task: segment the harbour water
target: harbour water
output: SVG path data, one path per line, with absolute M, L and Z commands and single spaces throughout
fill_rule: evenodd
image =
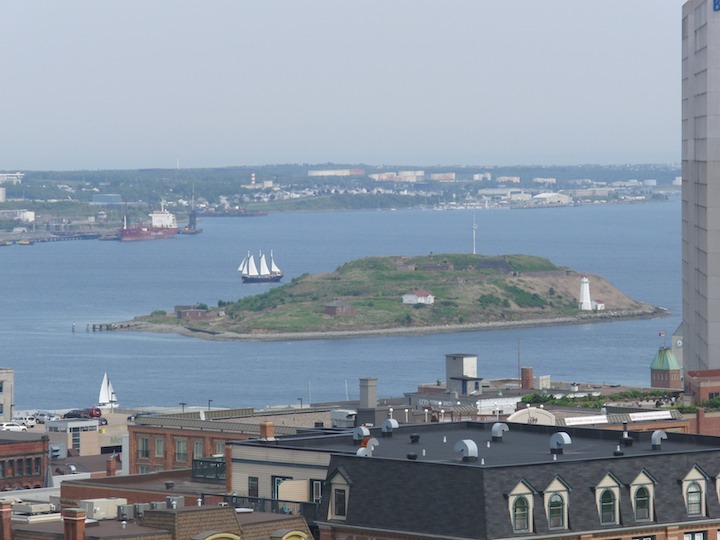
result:
M 551 209 L 455 211 L 410 210 L 377 212 L 284 213 L 252 218 L 208 218 L 200 224 L 205 232 L 196 236 L 179 236 L 171 240 L 127 243 L 82 241 L 3 247 L 0 251 L 0 338 L 3 344 L 1 365 L 15 370 L 15 407 L 19 409 L 67 408 L 94 405 L 104 371 L 108 371 L 122 406 L 177 406 L 180 402 L 215 407 L 256 406 L 332 401 L 357 398 L 359 377 L 377 376 L 379 397 L 396 396 L 416 388 L 418 383 L 444 379 L 444 354 L 461 352 L 478 355 L 480 376 L 487 378 L 516 377 L 519 363 L 556 380 L 649 385 L 649 365 L 658 347 L 667 343 L 681 320 L 681 279 L 680 202 L 675 201 L 628 205 L 593 205 Z M 648 320 L 419 336 L 258 343 L 254 342 L 215 342 L 165 334 L 86 331 L 86 324 L 124 320 L 158 309 L 171 310 L 175 304 L 213 304 L 268 290 L 269 284 L 243 285 L 236 269 L 246 251 L 273 250 L 286 282 L 300 274 L 331 271 L 348 260 L 369 256 L 472 252 L 473 213 L 477 224 L 477 253 L 493 255 L 529 252 L 581 272 L 602 275 L 632 298 L 668 308 L 669 317 Z

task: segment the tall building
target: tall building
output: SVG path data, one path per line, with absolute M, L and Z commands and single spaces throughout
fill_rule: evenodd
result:
M 703 370 L 720 369 L 720 2 L 713 0 L 690 0 L 684 4 L 682 14 L 682 195 L 683 321 L 683 360 L 685 372 Z

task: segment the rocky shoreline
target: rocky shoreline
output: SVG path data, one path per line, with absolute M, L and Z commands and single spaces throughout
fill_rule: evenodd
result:
M 375 329 L 362 329 L 347 331 L 324 331 L 293 333 L 247 333 L 243 334 L 227 331 L 216 331 L 177 325 L 150 323 L 138 320 L 112 324 L 114 330 L 162 333 L 174 333 L 190 337 L 220 341 L 288 341 L 326 339 L 348 339 L 362 337 L 401 336 L 480 331 L 528 327 L 535 327 L 593 323 L 662 317 L 668 315 L 664 309 L 652 306 L 648 306 L 639 310 L 596 312 L 570 317 L 494 322 L 434 326 L 402 327 Z

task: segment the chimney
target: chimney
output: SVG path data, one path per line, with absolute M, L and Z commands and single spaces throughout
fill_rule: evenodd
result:
M 360 390 L 359 409 L 373 409 L 377 408 L 377 378 L 360 378 Z
M 533 389 L 533 367 L 521 367 L 521 389 Z
M 268 441 L 274 441 L 275 439 L 274 425 L 272 421 L 263 421 L 260 425 L 260 439 Z
M 84 540 L 85 536 L 85 527 L 86 513 L 84 509 L 76 508 L 69 508 L 62 511 L 62 516 L 64 524 L 64 540 Z
M 11 524 L 12 504 L 7 501 L 0 501 L 0 514 L 2 518 L 2 526 L 0 534 L 0 540 L 11 540 Z
M 117 472 L 117 461 L 115 457 L 112 457 L 106 460 L 106 476 L 111 477 L 112 477 L 116 476 Z

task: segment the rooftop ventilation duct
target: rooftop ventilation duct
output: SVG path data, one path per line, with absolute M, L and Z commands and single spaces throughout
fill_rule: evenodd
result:
M 398 428 L 399 424 L 397 420 L 393 419 L 386 419 L 382 425 L 382 437 L 392 437 L 393 429 Z
M 478 457 L 478 449 L 476 443 L 472 440 L 468 439 L 464 439 L 457 442 L 453 449 L 455 453 L 460 454 L 463 462 L 472 461 L 477 461 Z
M 491 431 L 492 435 L 492 442 L 501 442 L 503 438 L 503 432 L 509 431 L 507 424 L 498 422 L 493 424 Z
M 410 460 L 417 460 L 417 454 L 415 453 L 408 453 L 407 455 L 407 459 Z
M 372 457 L 375 446 L 376 448 L 379 444 L 379 441 L 373 437 L 366 437 L 362 442 L 362 447 L 357 450 L 356 454 L 357 456 L 368 457 Z
M 627 423 L 625 420 L 623 423 L 623 433 L 621 438 L 620 441 L 623 445 L 627 447 L 632 446 L 634 440 L 630 435 L 627 428 Z
M 572 441 L 569 435 L 565 432 L 557 432 L 551 436 L 550 441 L 550 450 L 551 454 L 563 454 L 563 447 L 566 445 L 572 444 Z
M 410 436 L 410 438 L 411 444 L 415 444 L 419 443 L 420 437 L 421 436 L 417 433 L 412 433 Z
M 661 430 L 657 430 L 653 432 L 651 437 L 652 447 L 653 450 L 661 450 L 661 440 L 667 440 L 667 434 Z
M 364 426 L 360 426 L 353 429 L 353 440 L 356 445 L 359 445 L 364 438 L 370 435 L 370 432 L 368 428 Z

